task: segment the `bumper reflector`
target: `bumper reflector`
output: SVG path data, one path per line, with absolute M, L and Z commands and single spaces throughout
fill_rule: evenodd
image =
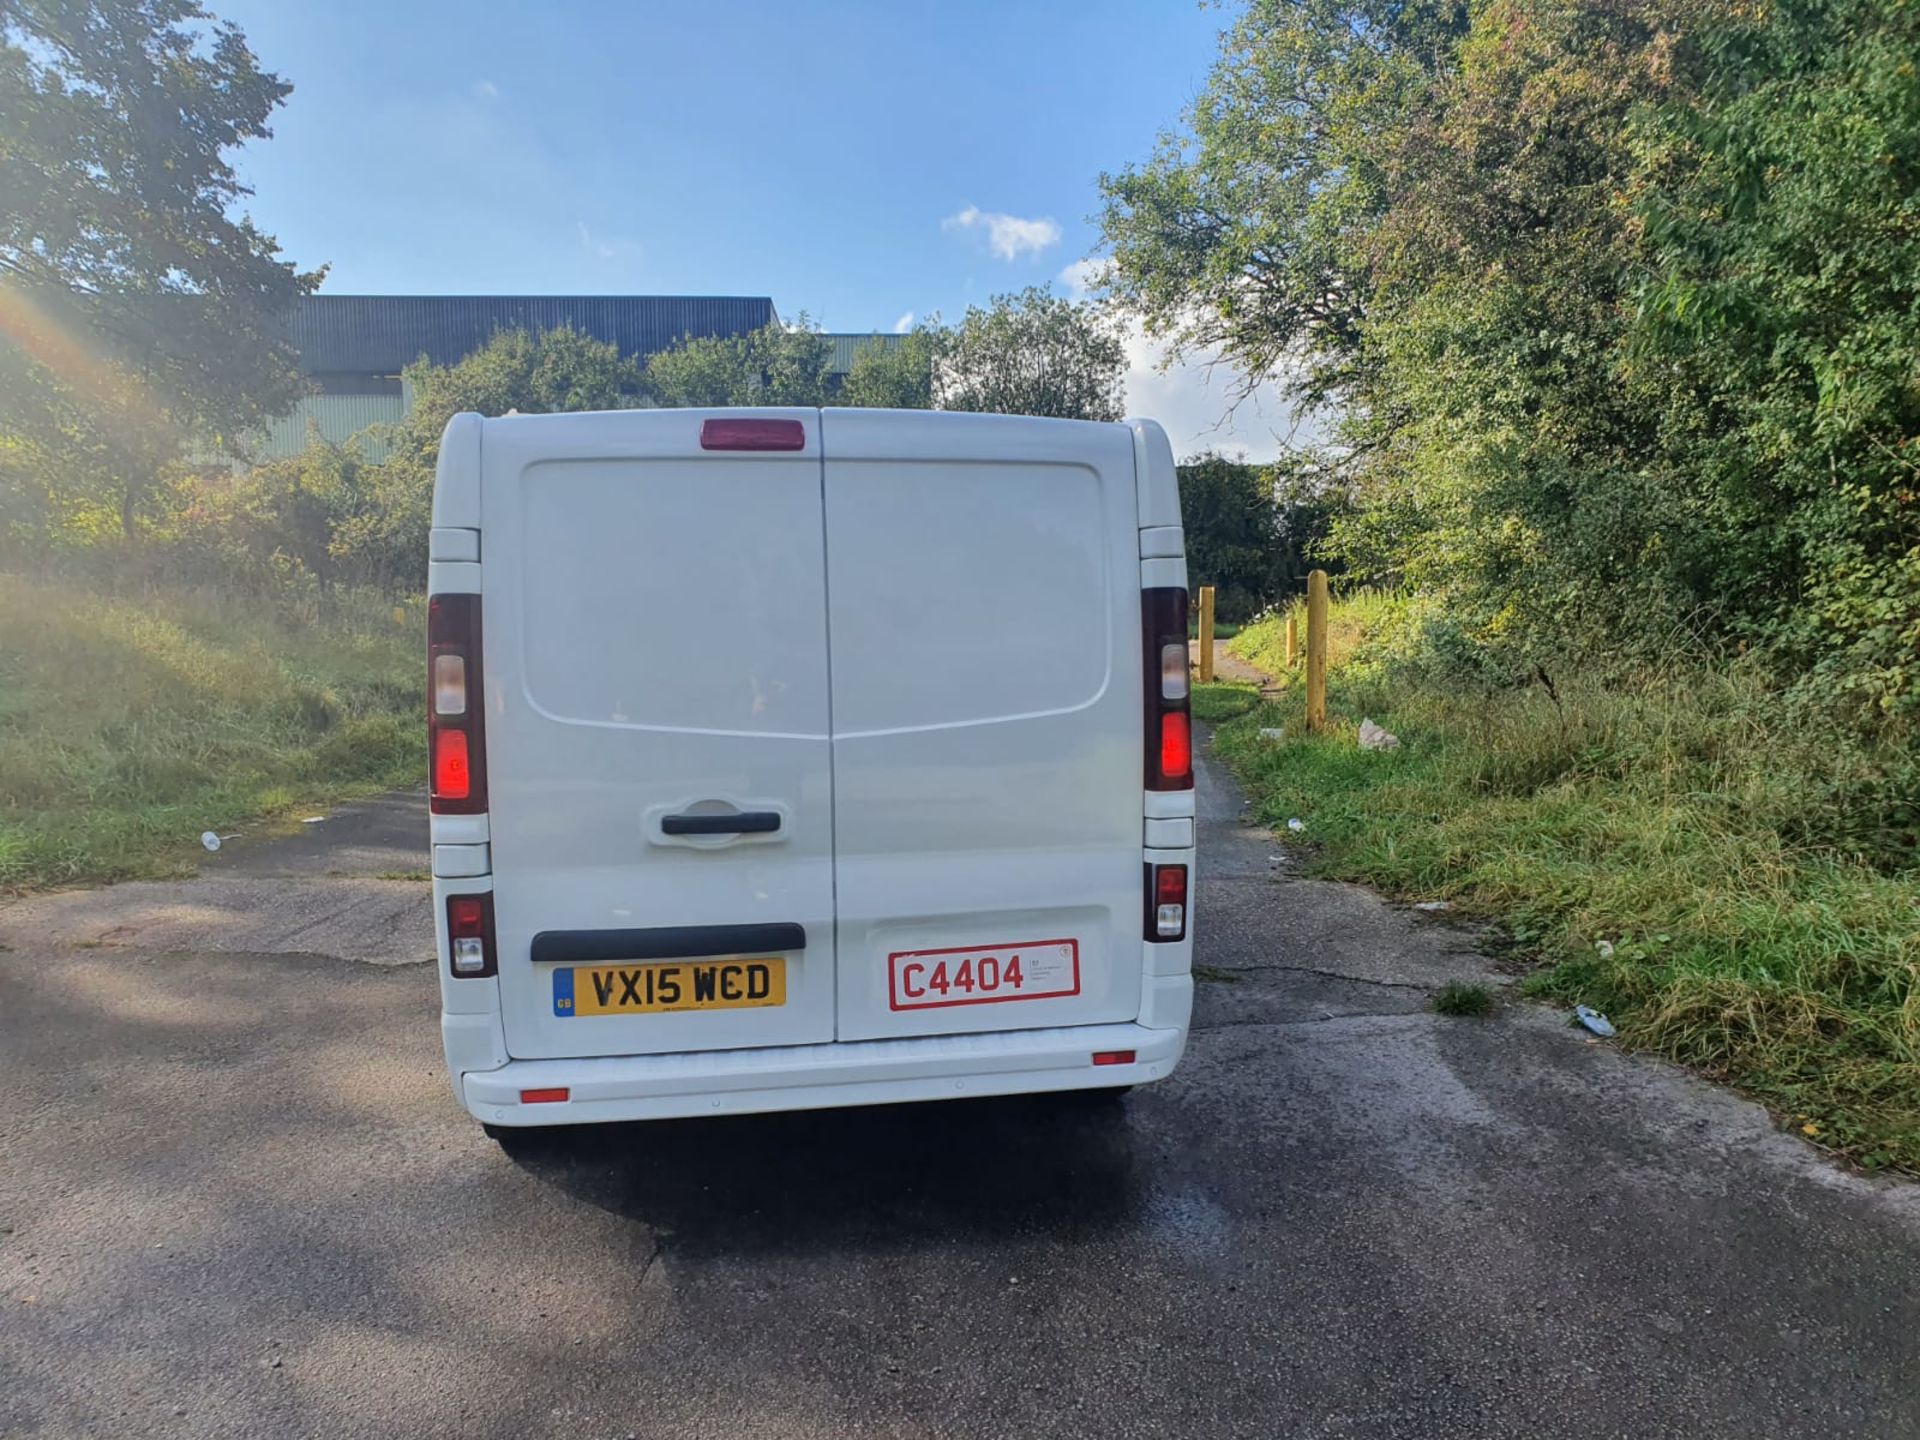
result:
M 520 1090 L 519 1097 L 522 1104 L 566 1102 L 570 1096 L 570 1089 L 566 1087 L 551 1087 Z
M 1135 1063 L 1137 1053 L 1133 1050 L 1121 1050 L 1119 1051 L 1095 1052 L 1091 1058 L 1093 1066 L 1123 1065 Z

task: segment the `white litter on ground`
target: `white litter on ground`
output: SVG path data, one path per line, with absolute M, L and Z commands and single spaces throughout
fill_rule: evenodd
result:
M 1399 738 L 1378 725 L 1369 718 L 1363 717 L 1358 734 L 1358 743 L 1361 748 L 1370 750 L 1387 751 L 1397 750 L 1400 745 Z

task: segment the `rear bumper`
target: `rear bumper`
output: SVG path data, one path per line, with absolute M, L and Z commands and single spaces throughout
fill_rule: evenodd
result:
M 561 1125 L 819 1108 L 1134 1085 L 1170 1075 L 1185 1049 L 1186 1031 L 1126 1023 L 1027 1031 L 647 1056 L 509 1062 L 498 1068 L 461 1075 L 458 1094 L 474 1117 L 501 1126 Z M 570 1093 L 567 1101 L 520 1104 L 520 1091 L 563 1087 Z M 1095 1066 L 1093 1053 L 1134 1050 L 1134 1063 Z

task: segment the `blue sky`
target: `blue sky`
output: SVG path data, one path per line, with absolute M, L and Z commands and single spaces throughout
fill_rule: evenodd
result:
M 775 3 L 771 0 L 533 6 L 499 0 L 302 4 L 280 0 L 211 0 L 215 12 L 240 24 L 263 64 L 295 85 L 270 139 L 245 151 L 240 169 L 256 191 L 250 211 L 301 265 L 331 264 L 325 290 L 338 293 L 768 293 L 789 318 L 804 309 L 829 330 L 885 330 L 937 310 L 949 319 L 998 292 L 1053 280 L 1096 247 L 1097 174 L 1142 158 L 1202 87 L 1229 12 L 1175 0 L 1092 3 Z M 1285 413 L 1270 398 L 1220 430 L 1228 377 L 1193 366 L 1172 377 L 1153 376 L 1154 347 L 1133 334 L 1128 402 L 1139 413 L 1162 414 L 1182 451 L 1208 444 L 1271 455 Z

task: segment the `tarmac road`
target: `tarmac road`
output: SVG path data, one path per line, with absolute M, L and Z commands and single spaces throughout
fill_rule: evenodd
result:
M 1204 778 L 1197 960 L 1208 969 L 1189 1055 L 1174 1078 L 1117 1104 L 1025 1099 L 620 1127 L 511 1160 L 453 1105 L 440 1064 L 434 975 L 419 959 L 426 887 L 402 875 L 424 867 L 424 822 L 411 798 L 362 808 L 282 842 L 228 847 L 197 881 L 26 901 L 0 914 L 0 1435 L 17 1436 L 966 1436 L 1920 1436 L 1920 1204 L 1915 1187 L 1846 1175 L 1733 1096 L 1593 1042 L 1525 1003 L 1483 1020 L 1443 1019 L 1423 1009 L 1434 985 L 1488 970 L 1461 933 L 1353 890 L 1290 876 L 1211 767 Z

